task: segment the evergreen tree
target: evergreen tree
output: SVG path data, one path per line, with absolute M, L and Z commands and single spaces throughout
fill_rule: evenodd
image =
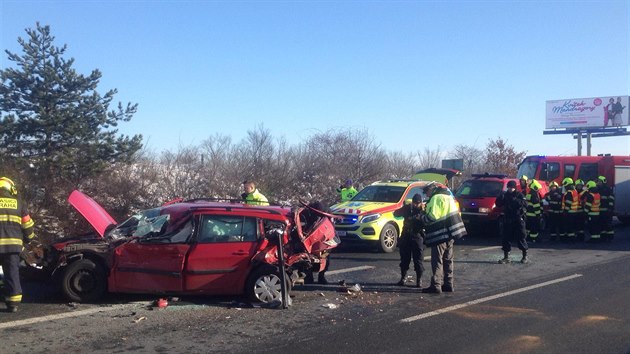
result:
M 24 53 L 18 54 L 5 50 L 9 60 L 16 65 L 0 71 L 0 162 L 5 174 L 17 174 L 23 186 L 28 182 L 31 188 L 24 188 L 25 192 L 37 190 L 44 203 L 58 197 L 64 200 L 68 192 L 83 180 L 102 172 L 114 163 L 131 161 L 136 153 L 142 146 L 142 135 L 131 137 L 120 135 L 116 127 L 121 122 L 129 121 L 137 109 L 137 104 L 128 103 L 124 108 L 120 102 L 115 109 L 109 109 L 117 89 L 112 89 L 101 95 L 96 90 L 102 74 L 96 68 L 86 77 L 73 69 L 74 59 L 64 59 L 67 46 L 56 47 L 49 27 L 37 24 L 35 29 L 26 29 L 27 39 L 17 38 Z M 54 196 L 52 190 L 61 190 L 65 195 Z

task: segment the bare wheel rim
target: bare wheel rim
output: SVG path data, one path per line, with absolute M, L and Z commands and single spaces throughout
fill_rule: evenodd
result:
M 390 228 L 388 228 L 385 233 L 383 243 L 386 247 L 390 249 L 394 247 L 395 243 L 396 234 L 394 230 Z
M 257 299 L 263 302 L 270 302 L 281 298 L 281 280 L 277 275 L 273 274 L 270 274 L 259 277 L 255 283 L 254 288 L 254 293 Z

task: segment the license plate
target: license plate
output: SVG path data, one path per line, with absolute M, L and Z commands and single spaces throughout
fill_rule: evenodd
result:
M 345 231 L 337 231 L 335 232 L 336 236 L 346 236 L 347 234 L 347 232 Z

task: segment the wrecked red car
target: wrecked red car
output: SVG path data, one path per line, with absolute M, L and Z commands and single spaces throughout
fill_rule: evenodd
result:
M 85 302 L 97 300 L 106 293 L 135 293 L 213 295 L 246 295 L 251 301 L 270 302 L 281 297 L 281 281 L 278 251 L 278 238 L 272 235 L 281 235 L 287 290 L 309 270 L 317 271 L 324 268 L 328 253 L 339 244 L 329 215 L 309 207 L 290 209 L 285 207 L 244 205 L 238 202 L 215 202 L 203 199 L 177 202 L 142 211 L 119 224 L 92 199 L 79 191 L 74 191 L 67 200 L 93 225 L 96 233 L 90 237 L 63 240 L 50 246 L 42 264 L 60 283 L 63 294 L 72 301 Z

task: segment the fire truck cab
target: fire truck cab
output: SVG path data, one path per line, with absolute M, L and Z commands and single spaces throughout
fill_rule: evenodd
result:
M 555 181 L 561 186 L 563 178 L 581 179 L 585 182 L 597 180 L 598 176 L 605 176 L 609 185 L 613 188 L 615 195 L 615 214 L 619 220 L 625 224 L 630 224 L 630 156 L 543 156 L 527 156 L 519 165 L 517 177 L 525 176 L 548 182 Z

